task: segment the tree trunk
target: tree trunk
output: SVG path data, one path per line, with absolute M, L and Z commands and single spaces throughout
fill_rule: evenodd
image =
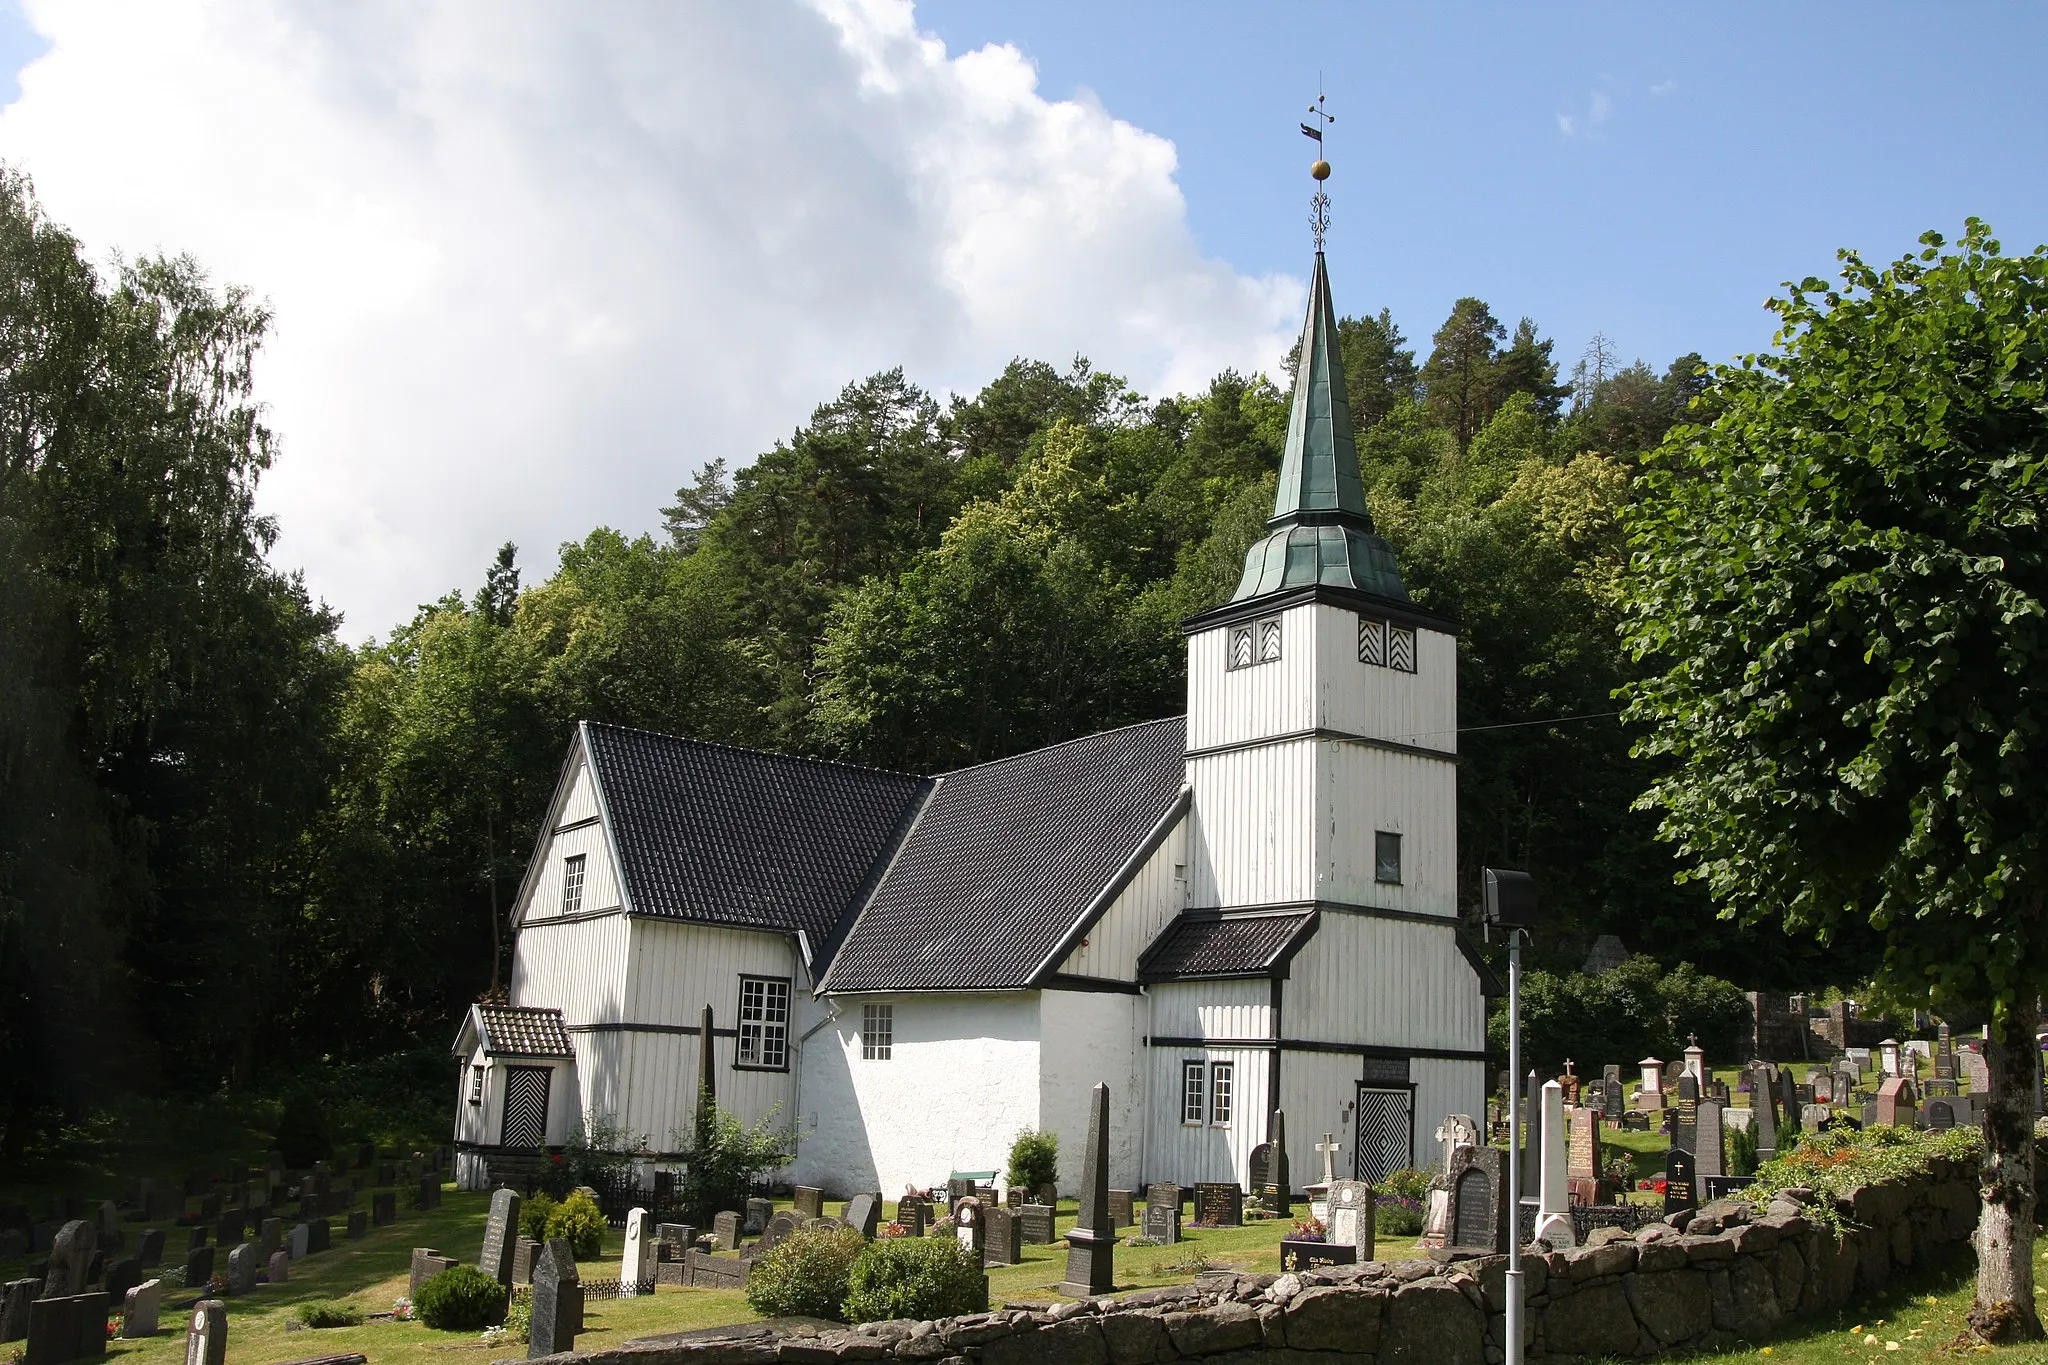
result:
M 1979 1261 L 1975 1301 L 1969 1316 L 1970 1327 L 1984 1340 L 1999 1344 L 2041 1339 L 2045 1332 L 2036 1310 L 2032 1255 L 2036 1198 L 2033 1125 L 2037 1076 L 2037 1004 L 2030 999 L 2012 1010 L 2005 1021 L 2003 1040 L 1986 1043 L 1992 1094 L 1984 1125 L 1985 1149 L 1980 1169 L 1982 1208 L 1975 1240 Z

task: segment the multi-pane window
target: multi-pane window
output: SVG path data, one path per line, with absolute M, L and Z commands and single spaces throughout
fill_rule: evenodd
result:
M 1185 1061 L 1183 1065 L 1183 1123 L 1199 1125 L 1204 1121 L 1206 1112 L 1205 1099 L 1205 1064 L 1200 1061 Z
M 1376 830 L 1375 837 L 1375 880 L 1380 883 L 1400 884 L 1402 880 L 1401 853 L 1401 834 Z
M 776 1069 L 786 1069 L 790 997 L 789 979 L 742 976 L 739 1011 L 738 1065 Z
M 1234 1093 L 1234 1063 L 1218 1061 L 1210 1064 L 1210 1096 L 1209 1117 L 1212 1124 L 1222 1126 L 1231 1123 Z
M 585 877 L 586 857 L 580 854 L 567 857 L 564 862 L 564 873 L 562 911 L 563 915 L 574 914 L 580 910 Z
M 893 1048 L 893 1005 L 885 1003 L 865 1003 L 863 1007 L 862 1030 L 862 1051 L 864 1060 L 891 1060 Z
M 485 1073 L 485 1067 L 473 1065 L 470 1070 L 470 1080 L 469 1103 L 473 1105 L 480 1105 L 483 1100 Z
M 1276 616 L 1229 628 L 1227 640 L 1227 669 L 1235 670 L 1261 663 L 1277 661 L 1282 657 L 1282 620 Z
M 1417 671 L 1415 629 L 1382 619 L 1360 616 L 1359 621 L 1358 654 L 1360 661 L 1369 665 L 1413 673 Z

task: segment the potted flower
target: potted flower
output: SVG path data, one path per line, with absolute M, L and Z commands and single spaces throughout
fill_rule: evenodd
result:
M 1330 1243 L 1326 1226 L 1318 1219 L 1294 1221 L 1289 1234 L 1280 1242 L 1280 1263 L 1283 1271 L 1304 1271 L 1320 1266 L 1355 1264 L 1357 1257 L 1357 1247 Z

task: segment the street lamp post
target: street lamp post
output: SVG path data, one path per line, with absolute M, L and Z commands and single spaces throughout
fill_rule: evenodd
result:
M 1535 920 L 1536 896 L 1533 880 L 1526 872 L 1488 868 L 1483 870 L 1486 925 L 1504 929 L 1508 935 L 1509 1089 L 1510 1148 L 1508 1154 L 1508 1263 L 1505 1275 L 1505 1365 L 1523 1365 L 1523 1279 L 1520 1232 L 1522 1116 L 1516 1100 L 1515 1083 L 1521 1074 L 1521 1049 L 1519 1033 L 1521 950 L 1524 932 Z

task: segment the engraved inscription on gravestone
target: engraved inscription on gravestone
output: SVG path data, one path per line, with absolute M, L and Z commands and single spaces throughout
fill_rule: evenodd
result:
M 1195 1225 L 1209 1227 L 1235 1227 L 1243 1224 L 1243 1191 L 1235 1182 L 1196 1182 L 1193 1188 L 1194 1220 Z
M 1028 1244 L 1050 1244 L 1055 1238 L 1055 1206 L 1043 1204 L 1024 1204 L 1018 1211 L 1020 1242 Z
M 1667 1152 L 1664 1208 L 1667 1215 L 1697 1207 L 1696 1167 L 1693 1154 L 1684 1148 L 1674 1146 Z

